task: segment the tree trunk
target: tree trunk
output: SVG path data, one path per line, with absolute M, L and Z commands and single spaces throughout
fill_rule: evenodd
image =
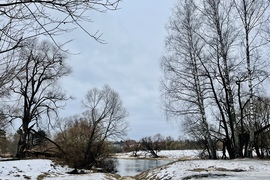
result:
M 208 147 L 207 146 L 210 156 L 209 158 L 212 159 L 217 159 L 216 150 L 215 146 L 211 137 L 211 135 L 209 131 L 208 122 L 207 124 L 206 120 L 203 120 L 202 124 L 203 124 L 204 133 L 207 141 Z
M 20 136 L 20 138 L 18 142 L 16 156 L 18 159 L 22 159 L 25 158 L 25 151 L 27 148 L 27 133 L 23 130 L 22 129 Z
M 153 157 L 154 158 L 158 158 L 159 157 L 156 152 L 152 149 L 151 148 L 150 152 Z

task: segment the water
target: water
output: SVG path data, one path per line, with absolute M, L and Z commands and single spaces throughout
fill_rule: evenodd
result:
M 122 176 L 134 176 L 138 174 L 147 170 L 155 168 L 169 163 L 173 161 L 171 160 L 164 160 L 142 159 L 118 159 L 117 173 L 121 175 Z

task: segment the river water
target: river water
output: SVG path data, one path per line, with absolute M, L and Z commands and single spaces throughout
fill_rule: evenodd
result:
M 156 167 L 164 165 L 169 163 L 173 161 L 171 160 L 164 160 L 156 159 L 158 160 L 152 159 L 118 159 L 117 173 L 118 174 L 122 176 L 134 176 L 142 172 L 147 171 L 147 170 L 156 168 Z

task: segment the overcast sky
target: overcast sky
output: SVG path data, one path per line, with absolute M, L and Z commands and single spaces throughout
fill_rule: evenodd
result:
M 68 62 L 72 67 L 73 73 L 68 77 L 63 80 L 64 84 L 63 88 L 71 95 L 76 97 L 76 99 L 68 102 L 66 108 L 60 115 L 68 116 L 82 112 L 81 102 L 87 91 L 95 87 L 100 88 L 106 83 L 119 94 L 125 107 L 129 113 L 128 119 L 130 126 L 130 130 L 127 136 L 132 139 L 139 139 L 146 136 L 151 136 L 160 133 L 165 136 L 169 135 L 177 138 L 180 133 L 179 126 L 173 122 L 167 122 L 161 109 L 160 96 L 160 80 L 162 75 L 160 67 L 160 60 L 164 51 L 164 39 L 166 35 L 166 31 L 165 26 L 168 21 L 172 11 L 173 6 L 177 0 L 124 0 L 120 5 L 120 10 L 104 13 L 94 12 L 90 15 L 94 22 L 83 25 L 86 29 L 93 33 L 98 30 L 103 33 L 102 39 L 108 44 L 100 44 L 92 39 L 80 30 L 76 30 L 64 38 L 74 38 L 74 41 L 67 45 L 70 51 L 76 53 L 81 53 L 78 55 L 70 55 Z

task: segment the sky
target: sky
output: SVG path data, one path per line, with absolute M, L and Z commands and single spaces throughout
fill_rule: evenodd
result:
M 160 89 L 160 80 L 162 76 L 160 65 L 160 60 L 164 52 L 164 42 L 166 35 L 166 30 L 165 26 L 168 22 L 174 6 L 177 0 L 168 0 L 164 1 L 158 0 L 124 0 L 119 5 L 120 10 L 104 13 L 92 12 L 88 15 L 92 18 L 93 22 L 83 24 L 84 28 L 90 32 L 94 33 L 98 30 L 103 34 L 101 38 L 107 43 L 105 44 L 98 43 L 81 30 L 78 29 L 61 38 L 62 42 L 73 38 L 73 41 L 65 46 L 74 54 L 69 56 L 68 63 L 72 68 L 73 73 L 63 79 L 63 88 L 70 95 L 76 97 L 76 100 L 68 101 L 65 108 L 61 113 L 62 117 L 77 114 L 83 111 L 81 101 L 89 90 L 96 87 L 101 89 L 104 84 L 108 84 L 112 89 L 118 92 L 123 103 L 129 114 L 127 118 L 129 125 L 128 138 L 137 140 L 147 136 L 152 136 L 159 133 L 165 136 L 171 136 L 177 139 L 181 132 L 178 124 L 175 120 L 167 121 L 161 108 Z

